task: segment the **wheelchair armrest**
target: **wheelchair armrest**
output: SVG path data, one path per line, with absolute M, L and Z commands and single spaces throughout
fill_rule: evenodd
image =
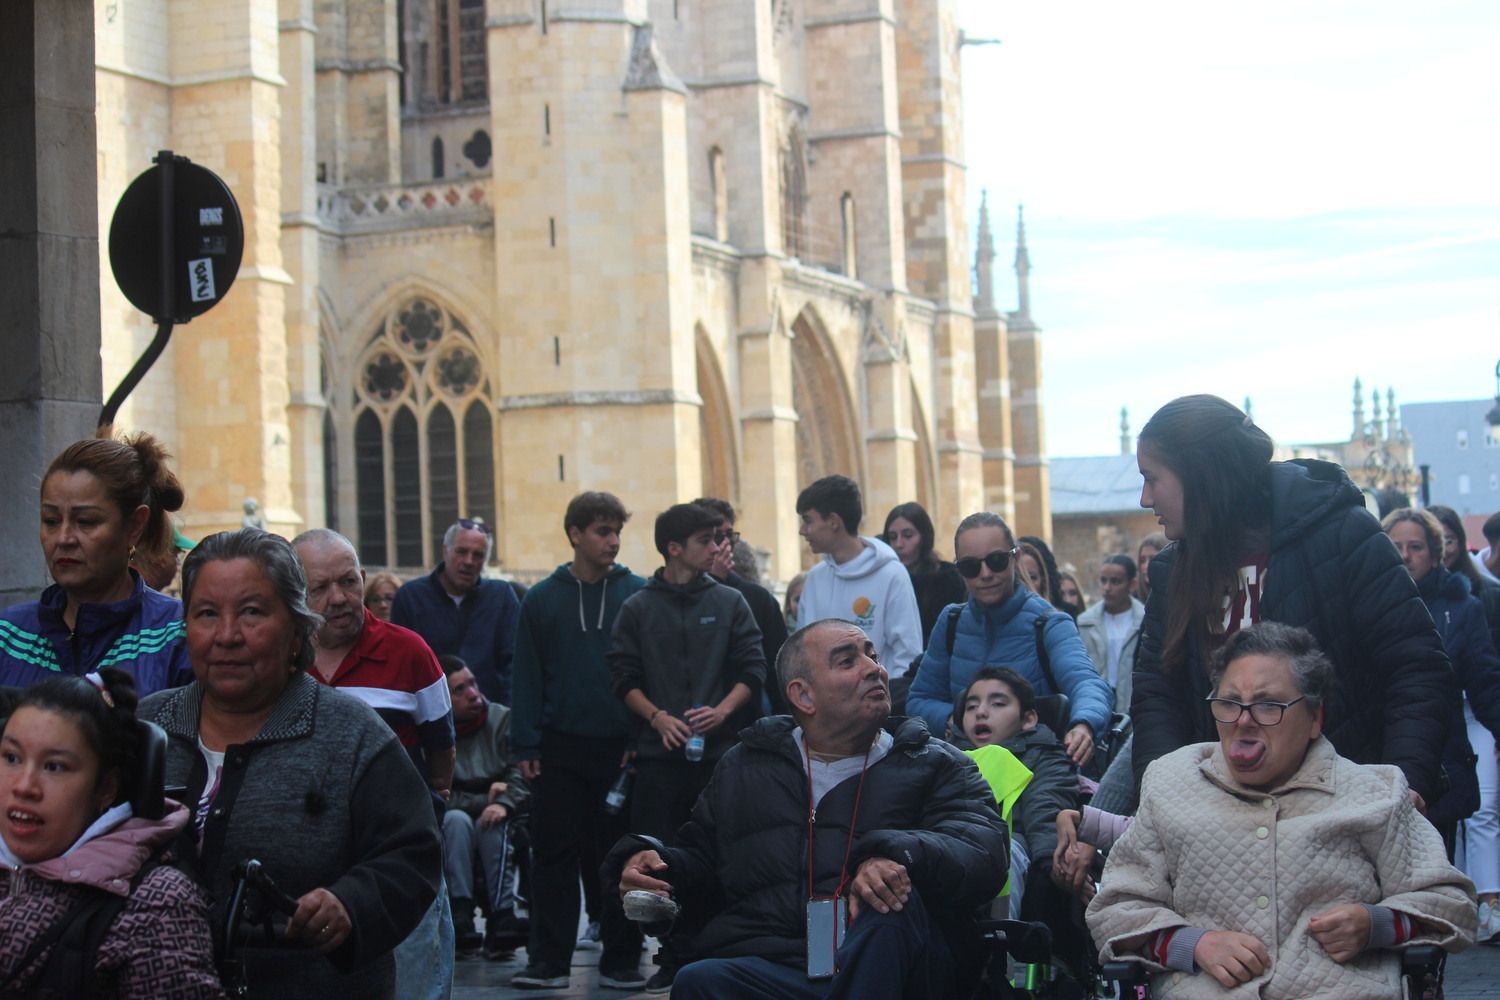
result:
M 978 922 L 981 930 L 999 944 L 1003 950 L 1018 962 L 1026 964 L 1044 964 L 1050 960 L 1053 940 L 1051 930 L 1046 924 L 1032 921 L 982 919 Z
M 1131 731 L 1132 723 L 1130 715 L 1126 713 L 1116 712 L 1111 715 L 1108 726 L 1108 734 L 1112 742 L 1126 735 Z
M 1147 971 L 1145 966 L 1138 962 L 1122 961 L 1105 962 L 1101 967 L 1101 977 L 1107 981 L 1116 982 L 1128 985 L 1147 982 Z
M 1403 949 L 1401 953 L 1403 973 L 1407 974 L 1424 971 L 1435 968 L 1443 961 L 1445 954 L 1443 949 L 1435 945 L 1415 945 Z

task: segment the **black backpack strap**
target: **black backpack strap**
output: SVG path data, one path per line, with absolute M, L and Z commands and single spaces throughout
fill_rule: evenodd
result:
M 1051 670 L 1050 655 L 1047 649 L 1044 633 L 1048 623 L 1053 615 L 1049 612 L 1037 616 L 1034 620 L 1033 625 L 1035 632 L 1035 642 L 1037 661 L 1044 678 L 1054 694 L 1065 694 L 1059 686 Z
M 129 895 L 120 896 L 90 887 L 81 900 L 35 940 L 15 969 L 18 974 L 31 966 L 42 953 L 47 952 L 47 957 L 28 992 L 35 997 L 78 998 L 102 996 L 104 984 L 95 980 L 98 951 L 114 922 L 144 878 L 163 863 L 158 854 L 143 864 L 132 880 Z
M 951 657 L 953 652 L 960 618 L 966 604 L 956 604 L 949 607 L 946 614 L 946 652 Z

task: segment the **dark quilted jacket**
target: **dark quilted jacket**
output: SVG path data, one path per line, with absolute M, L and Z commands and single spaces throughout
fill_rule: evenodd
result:
M 742 742 L 725 754 L 673 848 L 661 850 L 677 895 L 695 899 L 713 898 L 716 911 L 695 941 L 702 957 L 757 956 L 800 968 L 805 961 L 808 791 L 804 760 L 791 733 L 795 725 L 789 716 L 764 718 L 741 733 Z M 879 855 L 904 864 L 930 912 L 941 926 L 957 929 L 1004 885 L 1009 859 L 1009 840 L 989 788 L 968 756 L 943 741 L 930 738 L 925 723 L 916 718 L 899 721 L 890 752 L 870 767 L 865 781 L 849 867 L 851 876 L 865 859 Z M 851 777 L 827 793 L 817 806 L 814 891 L 825 895 L 835 891 L 859 778 Z M 652 845 L 628 836 L 613 850 L 605 871 L 617 882 L 621 865 L 633 852 Z
M 1359 763 L 1391 763 L 1402 768 L 1410 785 L 1429 801 L 1436 800 L 1440 760 L 1453 697 L 1453 674 L 1436 628 L 1397 552 L 1363 504 L 1362 495 L 1337 465 L 1314 460 L 1270 464 L 1272 505 L 1270 553 L 1261 598 L 1261 618 L 1310 629 L 1335 666 L 1336 684 L 1326 704 L 1325 733 L 1340 754 Z M 1210 692 L 1204 643 L 1190 641 L 1184 681 L 1163 672 L 1162 649 L 1168 612 L 1169 582 L 1177 549 L 1175 542 L 1153 558 L 1149 569 L 1152 587 L 1133 676 L 1134 768 L 1137 788 L 1148 763 L 1184 745 L 1219 739 L 1204 700 Z

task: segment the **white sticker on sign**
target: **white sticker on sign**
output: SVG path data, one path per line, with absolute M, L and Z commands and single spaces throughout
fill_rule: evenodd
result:
M 191 301 L 196 302 L 213 301 L 216 297 L 212 259 L 209 257 L 188 261 Z
M 223 207 L 199 208 L 199 226 L 218 225 L 223 225 Z

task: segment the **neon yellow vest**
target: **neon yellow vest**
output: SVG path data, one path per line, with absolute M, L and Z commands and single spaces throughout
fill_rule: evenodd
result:
M 1011 817 L 1014 806 L 1033 778 L 1033 773 L 1007 749 L 997 744 L 965 751 L 975 762 L 982 776 L 990 786 L 1008 829 L 1011 825 Z M 1010 889 L 1010 875 L 1000 893 L 1002 897 L 1008 896 Z

